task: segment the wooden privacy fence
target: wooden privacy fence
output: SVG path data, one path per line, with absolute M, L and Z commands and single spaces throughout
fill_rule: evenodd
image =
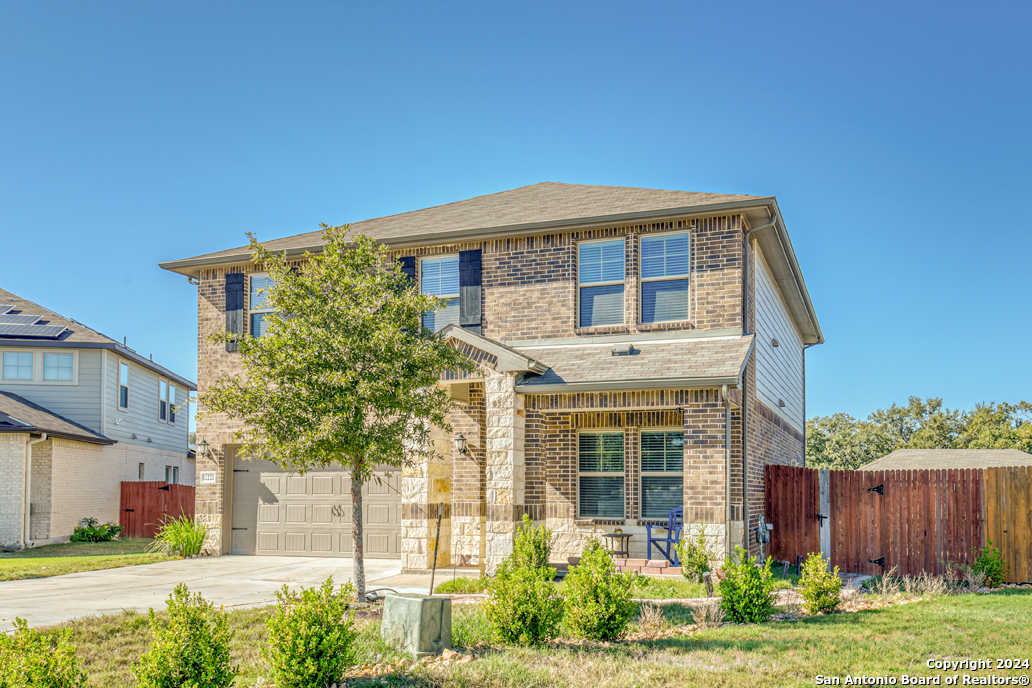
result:
M 195 516 L 195 486 L 171 484 L 161 481 L 121 482 L 121 499 L 120 524 L 123 528 L 121 537 L 153 538 L 166 517 Z
M 1032 582 L 1032 467 L 895 471 L 830 471 L 771 465 L 766 467 L 766 517 L 773 525 L 769 553 L 775 559 L 795 562 L 798 556 L 820 551 L 830 558 L 830 564 L 848 572 L 878 575 L 895 567 L 897 575 L 914 575 L 923 571 L 941 576 L 949 564 L 972 564 L 977 549 L 991 540 L 1009 566 L 1007 582 Z

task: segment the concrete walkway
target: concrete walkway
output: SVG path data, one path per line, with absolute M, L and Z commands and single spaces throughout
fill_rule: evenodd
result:
M 11 631 L 15 617 L 25 618 L 33 627 L 46 627 L 84 616 L 118 613 L 125 609 L 144 612 L 149 608 L 164 609 L 167 598 L 177 584 L 185 583 L 192 592 L 200 592 L 206 599 L 229 609 L 264 605 L 275 602 L 275 591 L 287 583 L 291 588 L 316 586 L 332 575 L 336 585 L 352 579 L 352 559 L 306 557 L 223 556 L 207 558 L 189 559 L 71 574 L 46 578 L 0 582 L 0 632 Z M 390 587 L 399 592 L 427 592 L 428 576 L 426 582 L 399 580 L 400 564 L 397 560 L 365 560 L 367 588 Z M 376 582 L 381 579 L 392 581 L 381 585 Z

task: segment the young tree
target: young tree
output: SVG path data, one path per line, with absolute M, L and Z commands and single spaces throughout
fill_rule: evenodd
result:
M 199 397 L 205 415 L 220 412 L 243 421 L 243 429 L 235 434 L 244 456 L 268 457 L 287 470 L 303 472 L 310 468 L 338 464 L 351 471 L 355 549 L 354 574 L 357 598 L 365 598 L 362 526 L 362 488 L 377 464 L 400 466 L 414 460 L 428 460 L 434 456 L 430 439 L 431 425 L 447 428 L 449 394 L 437 384 L 445 370 L 471 370 L 472 363 L 440 335 L 422 327 L 422 316 L 445 305 L 438 297 L 421 293 L 384 248 L 365 235 L 348 236 L 347 227 L 325 226 L 325 248 L 320 254 L 306 254 L 297 266 L 289 264 L 283 254 L 269 251 L 248 234 L 255 264 L 262 264 L 273 282 L 263 297 L 276 312 L 266 316 L 267 329 L 259 338 L 221 333 L 212 338 L 219 341 L 236 340 L 245 373 L 220 379 Z

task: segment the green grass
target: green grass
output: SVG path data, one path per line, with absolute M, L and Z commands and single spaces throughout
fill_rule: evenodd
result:
M 171 558 L 163 555 L 144 551 L 153 540 L 140 538 L 116 540 L 96 543 L 76 542 L 44 546 L 17 552 L 0 552 L 0 581 L 46 577 L 80 572 L 159 562 Z
M 491 579 L 490 577 L 457 577 L 453 580 L 447 581 L 436 586 L 434 590 L 434 594 L 469 594 L 478 593 L 486 591 Z
M 637 578 L 632 591 L 632 597 L 639 599 L 685 599 L 706 597 L 705 585 L 683 578 L 657 578 L 642 576 Z
M 732 687 L 813 686 L 815 675 L 935 675 L 924 666 L 927 659 L 981 657 L 1026 657 L 1028 653 L 1028 619 L 1032 617 L 1032 591 L 1009 590 L 989 595 L 964 595 L 846 614 L 834 614 L 790 622 L 722 627 L 668 639 L 600 645 L 481 650 L 481 660 L 458 666 L 416 670 L 412 676 L 391 680 L 389 684 L 446 688 L 487 687 L 496 688 L 582 688 L 647 686 L 660 688 L 705 685 Z M 130 668 L 150 642 L 147 616 L 127 611 L 120 615 L 82 619 L 66 624 L 90 677 L 91 688 L 133 686 Z M 229 612 L 233 629 L 232 655 L 240 671 L 235 686 L 252 686 L 263 673 L 258 651 L 265 639 L 265 620 L 270 608 Z M 490 643 L 490 632 L 481 608 L 462 606 L 453 609 L 453 645 L 470 647 Z M 380 640 L 378 621 L 359 621 L 358 660 L 368 663 L 374 655 L 390 655 L 394 652 Z M 691 610 L 681 605 L 663 606 L 663 613 L 672 624 L 691 624 Z M 1029 671 L 1000 671 L 997 675 L 1017 676 Z

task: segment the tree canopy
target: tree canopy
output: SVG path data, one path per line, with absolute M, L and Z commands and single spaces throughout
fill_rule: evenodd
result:
M 432 426 L 447 428 L 450 395 L 437 384 L 443 371 L 471 369 L 471 362 L 439 334 L 422 327 L 423 314 L 443 308 L 443 300 L 420 292 L 385 248 L 363 234 L 348 236 L 347 227 L 326 227 L 324 250 L 291 263 L 283 254 L 267 250 L 249 233 L 254 263 L 264 267 L 271 284 L 260 296 L 273 311 L 266 316 L 261 337 L 219 333 L 214 340 L 236 340 L 244 373 L 218 379 L 199 398 L 203 414 L 224 413 L 243 422 L 235 436 L 242 456 L 266 457 L 288 470 L 303 472 L 311 468 L 338 464 L 351 471 L 355 535 L 356 585 L 360 595 L 365 591 L 362 570 L 361 487 L 379 463 L 394 466 L 434 457 L 430 435 Z
M 875 411 L 865 420 L 858 420 L 845 413 L 816 417 L 807 421 L 806 454 L 808 467 L 854 470 L 897 449 L 908 448 L 1015 449 L 1032 453 L 1032 402 L 978 404 L 972 412 L 946 408 L 941 398 L 910 397 L 906 406 L 894 404 L 889 408 Z

